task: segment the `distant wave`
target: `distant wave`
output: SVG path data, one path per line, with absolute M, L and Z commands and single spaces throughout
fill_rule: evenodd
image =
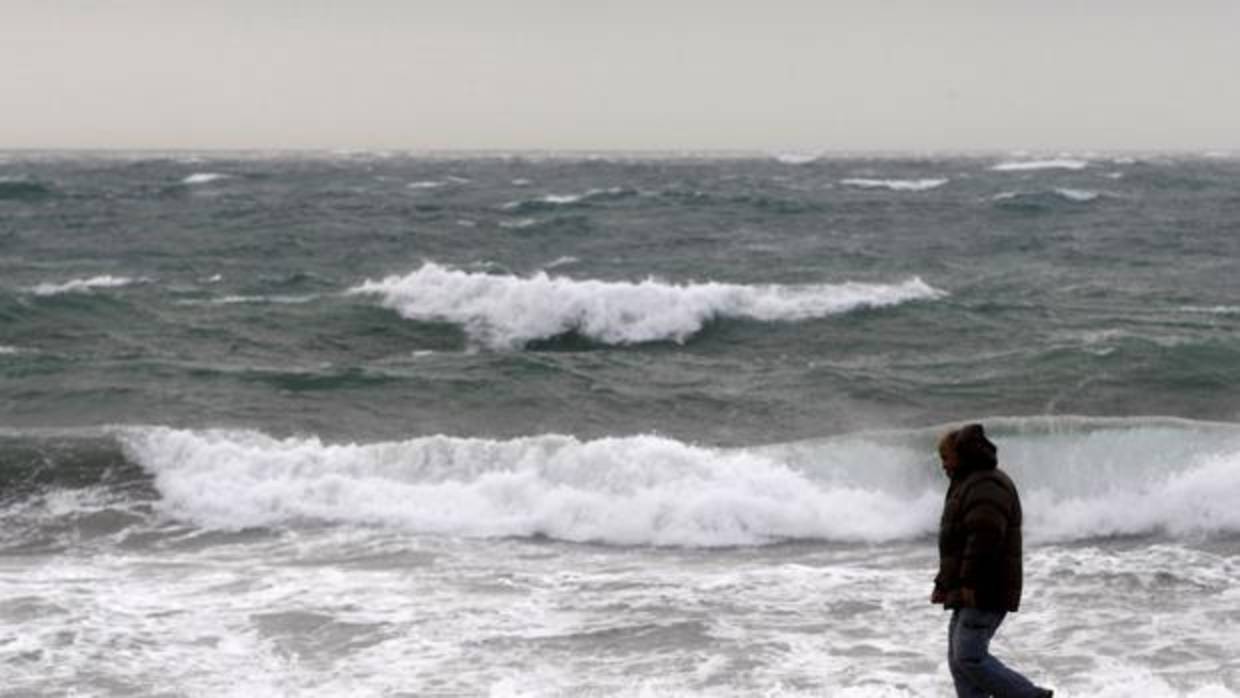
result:
M 1087 202 L 1095 200 L 1099 198 L 1100 194 L 1094 191 L 1068 188 L 1054 188 L 1054 192 L 1072 201 L 1081 202 Z
M 22 352 L 22 349 L 16 346 L 0 345 L 0 355 L 14 355 Z
M 795 165 L 800 165 L 812 163 L 819 159 L 819 155 L 807 153 L 782 153 L 774 156 L 777 161 L 784 164 Z
M 1004 162 L 995 165 L 990 168 L 995 171 L 1029 171 L 1053 169 L 1082 170 L 1090 165 L 1087 161 L 1071 159 L 1054 159 L 1050 160 L 1035 160 Z
M 841 180 L 841 184 L 859 188 L 883 188 L 895 191 L 923 191 L 936 188 L 948 182 L 947 178 L 907 179 L 880 179 L 850 178 Z
M 604 344 L 629 344 L 657 341 L 684 342 L 712 319 L 728 317 L 772 321 L 795 321 L 820 318 L 861 308 L 889 306 L 910 301 L 940 298 L 944 293 L 915 278 L 896 284 L 847 283 L 786 286 L 776 285 L 751 286 L 721 283 L 671 284 L 649 279 L 640 283 L 569 279 L 540 272 L 530 277 L 463 272 L 428 263 L 410 274 L 362 283 L 349 293 L 379 295 L 383 304 L 411 320 L 449 322 L 462 326 L 471 338 L 491 348 L 510 349 L 573 332 Z
M 410 182 L 407 186 L 407 188 L 414 189 L 432 189 L 444 187 L 446 182 L 430 180 L 426 180 L 422 181 L 418 181 Z
M 229 178 L 231 178 L 231 175 L 219 173 L 194 173 L 180 180 L 182 184 L 191 185 L 204 184 Z
M 1219 315 L 1240 315 L 1240 306 L 1231 306 L 1220 305 L 1207 307 L 1197 306 L 1186 306 L 1179 309 L 1184 312 Z
M 615 544 L 705 547 L 760 544 L 795 539 L 870 542 L 916 539 L 935 531 L 945 484 L 936 466 L 926 464 L 939 430 L 860 434 L 750 449 L 712 449 L 654 436 L 628 436 L 585 441 L 569 436 L 547 435 L 508 440 L 436 436 L 369 444 L 326 444 L 315 438 L 275 438 L 253 431 L 195 431 L 141 427 L 121 432 L 125 455 L 153 475 L 164 511 L 202 526 L 227 529 L 287 526 L 309 521 L 394 528 L 418 533 L 472 536 L 545 536 L 559 540 Z M 1004 466 L 1021 486 L 1027 536 L 1033 543 L 1084 540 L 1121 535 L 1235 536 L 1240 528 L 1240 426 L 1152 419 L 1023 418 L 988 421 Z
M 228 305 L 251 304 L 302 304 L 312 302 L 322 297 L 317 294 L 309 294 L 305 295 L 232 295 L 203 300 L 189 300 L 181 301 L 181 305 Z
M 564 266 L 575 264 L 580 261 L 577 257 L 569 256 L 562 256 L 546 264 L 543 268 L 548 270 Z
M 2 176 L 0 180 L 0 200 L 21 200 L 40 199 L 51 195 L 55 192 L 47 183 L 23 177 Z
M 618 199 L 637 194 L 635 190 L 622 187 L 593 188 L 579 194 L 548 194 L 540 197 L 507 202 L 501 208 L 506 211 L 517 212 L 544 210 L 564 206 L 578 205 L 594 201 Z
M 1048 190 L 1038 191 L 1009 191 L 1001 192 L 991 197 L 992 201 L 999 205 L 1026 208 L 1049 207 L 1057 202 L 1062 203 L 1066 202 L 1078 204 L 1094 202 L 1102 197 L 1101 193 L 1089 190 L 1066 188 L 1053 188 Z
M 84 279 L 75 279 L 61 283 L 41 283 L 28 289 L 32 293 L 38 296 L 51 296 L 69 293 L 85 293 L 101 288 L 117 288 L 144 282 L 144 279 L 119 276 L 103 275 Z

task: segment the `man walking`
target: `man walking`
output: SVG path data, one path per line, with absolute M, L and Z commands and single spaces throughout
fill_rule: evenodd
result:
M 941 521 L 939 540 L 940 565 L 931 601 L 952 611 L 948 633 L 949 665 L 958 698 L 1050 698 L 1054 692 L 1039 687 L 989 654 L 989 643 L 1007 613 L 1018 611 L 1022 588 L 1022 512 L 1018 493 L 1012 480 L 997 466 L 997 448 L 987 438 L 981 424 L 971 424 L 944 434 L 938 446 L 944 471 L 950 479 Z

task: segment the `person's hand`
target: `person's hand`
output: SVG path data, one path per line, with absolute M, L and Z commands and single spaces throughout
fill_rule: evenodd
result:
M 939 587 L 937 585 L 933 590 L 930 597 L 930 603 L 935 604 L 944 604 L 946 601 L 946 592 Z
M 968 608 L 976 608 L 976 596 L 974 588 L 963 587 L 959 590 L 960 596 L 960 601 L 962 606 Z

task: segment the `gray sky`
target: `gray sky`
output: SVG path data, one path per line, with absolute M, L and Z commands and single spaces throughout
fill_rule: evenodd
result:
M 1240 147 L 1240 0 L 765 0 L 627 0 L 337 0 L 0 0 L 0 148 L 757 149 L 770 151 L 836 149 L 1224 149 Z

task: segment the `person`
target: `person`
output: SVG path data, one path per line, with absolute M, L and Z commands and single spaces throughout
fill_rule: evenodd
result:
M 1050 698 L 1054 692 L 1036 685 L 989 654 L 989 642 L 1007 614 L 1019 610 L 1022 590 L 1022 514 L 1018 490 L 1009 476 L 998 468 L 997 447 L 987 438 L 982 424 L 970 424 L 942 435 L 938 447 L 943 469 L 950 480 L 940 524 L 939 546 L 940 564 L 930 601 L 951 611 L 948 632 L 948 663 L 958 698 Z

